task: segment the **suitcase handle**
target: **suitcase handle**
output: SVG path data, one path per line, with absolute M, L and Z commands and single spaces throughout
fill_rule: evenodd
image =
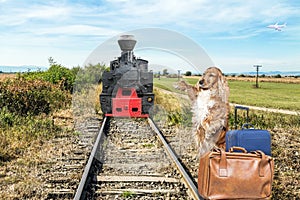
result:
M 246 123 L 242 125 L 242 129 L 248 129 L 250 128 L 249 127 L 250 125 L 251 128 L 250 129 L 252 129 L 256 128 L 254 127 L 255 126 L 249 123 Z M 247 128 L 245 128 L 245 127 L 246 127 Z
M 239 109 L 248 111 L 247 112 L 246 124 L 247 123 L 249 122 L 249 108 L 247 107 L 236 105 L 234 108 L 234 113 L 235 111 L 234 116 L 234 121 L 235 129 L 237 129 L 237 124 L 238 126 L 237 121 L 237 110 Z
M 226 152 L 222 149 L 216 149 L 220 154 L 219 171 L 219 176 L 222 177 L 226 177 L 228 176 L 227 161 L 226 156 Z M 260 177 L 263 177 L 265 174 L 264 170 L 263 170 L 265 165 L 266 166 L 269 162 L 270 160 L 262 151 L 258 150 L 256 151 L 252 152 L 250 152 L 255 154 L 261 158 L 259 164 L 259 170 L 258 172 Z M 235 149 L 243 151 L 245 153 L 247 153 L 246 149 L 242 147 L 232 146 L 229 151 L 231 152 Z
M 247 153 L 247 150 L 245 148 L 236 146 L 234 146 L 230 148 L 229 151 L 230 152 L 234 152 L 236 150 L 244 152 L 242 153 Z

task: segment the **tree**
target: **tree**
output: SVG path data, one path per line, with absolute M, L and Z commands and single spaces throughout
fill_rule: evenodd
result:
M 49 57 L 48 60 L 50 66 L 58 64 L 56 63 L 58 62 L 54 61 L 54 58 L 53 57 Z
M 163 76 L 165 76 L 169 74 L 167 70 L 168 69 L 163 69 Z
M 275 78 L 281 78 L 281 76 L 282 75 L 278 74 L 273 77 Z
M 186 71 L 185 76 L 191 76 L 192 74 L 192 72 L 190 71 Z

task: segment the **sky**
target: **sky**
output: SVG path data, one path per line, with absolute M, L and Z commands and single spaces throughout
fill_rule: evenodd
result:
M 53 0 L 43 1 L 29 0 L 25 1 L 17 0 L 0 0 L 0 66 L 19 66 L 24 65 L 49 66 L 48 58 L 53 57 L 55 61 L 67 67 L 82 66 L 101 45 L 121 34 L 129 32 L 138 33 L 142 30 L 154 29 L 181 35 L 174 41 L 169 40 L 173 45 L 184 41 L 192 41 L 204 50 L 215 66 L 221 68 L 223 72 L 231 73 L 236 72 L 254 71 L 253 65 L 262 65 L 261 71 L 300 71 L 300 0 L 213 0 L 166 0 L 162 1 L 154 0 L 139 1 L 135 0 L 63 0 L 59 1 Z M 174 69 L 186 70 L 184 62 L 176 64 L 172 58 L 180 56 L 173 52 L 177 47 L 173 47 L 172 51 L 159 50 L 140 50 L 135 53 L 151 62 L 151 59 L 155 60 L 154 64 L 164 64 L 175 65 Z M 276 22 L 280 24 L 287 23 L 287 27 L 279 32 L 265 27 Z M 165 58 L 170 57 L 166 62 L 158 60 Z M 165 37 L 159 37 L 159 41 L 165 41 Z M 204 70 L 200 66 L 199 71 Z

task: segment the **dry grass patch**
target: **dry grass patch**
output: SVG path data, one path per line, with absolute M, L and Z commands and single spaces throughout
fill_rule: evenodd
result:
M 2 73 L 0 73 L 0 82 L 6 80 L 7 79 L 11 79 L 16 78 L 16 74 Z
M 38 116 L 30 119 L 21 117 L 14 116 L 19 123 L 9 127 L 0 127 L 0 199 L 45 199 L 48 193 L 46 183 L 50 175 L 49 172 L 57 164 L 57 159 L 62 157 L 69 151 L 74 148 L 74 140 L 76 140 L 76 136 L 74 134 L 72 113 L 69 109 L 64 111 L 60 111 L 50 116 Z
M 269 77 L 259 77 L 259 82 L 266 82 L 283 83 L 292 83 L 299 84 L 300 82 L 300 78 L 288 77 L 277 78 Z M 235 81 L 235 80 L 239 81 L 243 81 L 254 82 L 256 81 L 256 77 L 229 77 L 231 76 L 227 77 L 226 76 L 227 80 Z

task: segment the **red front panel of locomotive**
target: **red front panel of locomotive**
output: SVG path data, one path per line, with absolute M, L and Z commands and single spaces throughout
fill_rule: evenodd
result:
M 135 89 L 133 88 L 119 88 L 118 90 L 115 98 L 112 98 L 112 114 L 106 114 L 106 116 L 121 117 L 147 117 L 150 115 L 146 114 L 142 114 L 142 99 L 138 97 Z

